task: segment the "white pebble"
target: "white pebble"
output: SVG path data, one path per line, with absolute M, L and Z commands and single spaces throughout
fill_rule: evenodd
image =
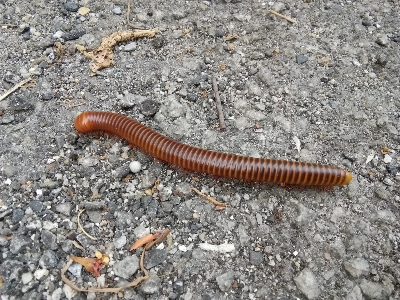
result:
M 391 156 L 390 156 L 387 154 L 385 154 L 383 161 L 386 163 L 390 163 L 392 160 Z
M 185 245 L 180 245 L 179 244 L 178 249 L 183 252 L 187 252 L 187 249 Z
M 49 273 L 50 272 L 46 269 L 39 269 L 35 271 L 34 275 L 37 280 L 39 280 L 43 277 L 48 275 Z
M 136 173 L 140 171 L 141 169 L 141 165 L 139 161 L 132 161 L 129 165 L 129 167 L 132 173 Z
M 33 279 L 33 276 L 31 272 L 27 272 L 29 273 L 23 273 L 21 277 L 22 283 L 26 285 L 27 284 Z

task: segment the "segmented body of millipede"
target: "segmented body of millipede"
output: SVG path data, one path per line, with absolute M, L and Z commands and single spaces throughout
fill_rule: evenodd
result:
M 348 184 L 353 177 L 350 173 L 340 168 L 327 165 L 271 159 L 249 157 L 213 151 L 190 146 L 173 140 L 160 134 L 132 119 L 119 114 L 107 112 L 88 112 L 80 113 L 74 123 L 75 127 L 79 132 L 104 131 L 120 136 L 147 153 L 158 159 L 180 167 L 186 170 L 209 174 L 219 177 L 237 179 L 252 182 L 259 182 L 278 183 L 292 185 L 317 186 L 339 186 Z

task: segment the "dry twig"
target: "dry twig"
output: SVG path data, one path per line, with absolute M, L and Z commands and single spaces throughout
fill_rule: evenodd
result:
M 98 239 L 94 237 L 87 233 L 82 226 L 80 222 L 80 218 L 81 214 L 85 211 L 85 208 L 83 209 L 78 213 L 77 220 L 78 226 L 86 236 L 87 236 L 91 239 L 93 240 L 97 240 Z
M 212 78 L 212 82 L 214 93 L 217 111 L 220 125 L 220 129 L 221 131 L 225 131 L 226 130 L 226 126 L 222 110 L 222 106 L 221 101 L 219 95 L 218 87 L 215 75 L 213 75 Z
M 295 20 L 290 18 L 290 17 L 285 16 L 271 9 L 269 9 L 268 12 L 269 12 L 288 21 L 292 23 L 293 23 L 297 22 Z
M 18 25 L 14 24 L 3 23 L 1 24 L 0 25 L 1 26 L 14 27 L 18 27 Z
M 225 207 L 228 205 L 224 203 L 222 203 L 211 197 L 205 194 L 201 193 L 198 189 L 194 188 L 191 188 L 191 190 L 195 192 L 199 195 L 203 197 L 207 200 L 212 203 L 216 206 L 221 206 Z
M 169 229 L 165 229 L 159 236 L 157 239 L 146 244 L 145 249 L 145 250 L 149 250 L 156 244 L 160 243 L 170 234 L 171 230 Z
M 30 79 L 32 78 L 28 78 L 23 80 L 17 84 L 12 88 L 7 91 L 1 96 L 0 97 L 0 101 L 1 101 L 7 97 L 12 93 L 18 89 L 22 86 L 32 80 Z

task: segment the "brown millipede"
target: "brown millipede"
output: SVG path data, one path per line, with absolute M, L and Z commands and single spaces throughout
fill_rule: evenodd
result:
M 340 168 L 328 165 L 280 160 L 249 157 L 213 151 L 194 147 L 175 141 L 158 133 L 134 120 L 119 114 L 107 112 L 91 112 L 87 111 L 80 114 L 74 122 L 75 128 L 80 132 L 103 131 L 120 136 L 139 148 L 158 159 L 180 167 L 186 170 L 214 175 L 220 177 L 243 180 L 248 182 L 273 183 L 293 185 L 316 186 L 339 186 L 348 184 L 353 177 L 350 173 Z

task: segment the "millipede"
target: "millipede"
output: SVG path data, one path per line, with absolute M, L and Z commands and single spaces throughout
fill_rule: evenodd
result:
M 196 172 L 208 174 L 218 177 L 242 180 L 247 182 L 270 183 L 292 185 L 329 187 L 346 185 L 352 180 L 352 174 L 341 168 L 329 165 L 273 159 L 251 157 L 213 151 L 199 148 L 184 144 L 162 135 L 140 123 L 128 117 L 116 113 L 87 111 L 81 113 L 75 120 L 74 125 L 78 132 L 85 133 L 100 131 L 119 136 L 138 148 L 159 160 L 172 164 L 186 170 Z

